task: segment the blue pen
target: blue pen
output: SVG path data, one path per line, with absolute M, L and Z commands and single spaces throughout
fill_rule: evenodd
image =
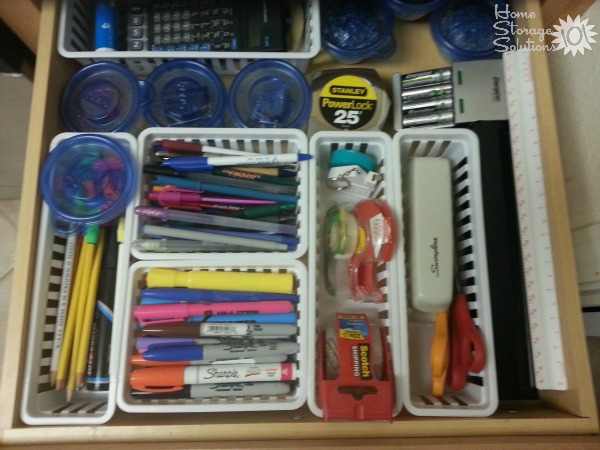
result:
M 288 313 L 268 314 L 241 314 L 225 315 L 203 316 L 196 316 L 187 318 L 187 322 L 209 322 L 226 323 L 230 322 L 251 323 L 274 324 L 296 324 L 298 319 L 296 313 L 292 312 Z
M 299 238 L 294 237 L 290 236 L 285 236 L 276 234 L 256 233 L 235 231 L 225 230 L 221 230 L 202 228 L 202 231 L 209 233 L 222 235 L 242 237 L 246 238 L 262 240 L 280 243 L 285 244 L 289 246 L 291 250 L 299 244 Z
M 299 295 L 289 294 L 281 294 L 253 292 L 195 289 L 181 288 L 148 288 L 140 291 L 141 300 L 161 300 L 155 303 L 165 303 L 188 302 L 192 303 L 199 302 L 233 302 L 256 301 L 287 300 L 297 304 L 299 300 Z
M 162 164 L 173 169 L 184 172 L 213 170 L 216 166 L 246 166 L 250 165 L 261 166 L 265 166 L 281 165 L 300 162 L 310 159 L 312 155 L 299 153 L 285 153 L 283 154 L 272 154 L 268 155 L 262 154 L 254 154 L 246 156 L 226 156 L 204 157 L 189 157 L 175 158 L 164 161 Z
M 291 203 L 296 204 L 299 199 L 295 196 L 282 194 L 278 194 L 228 186 L 209 183 L 183 178 L 172 177 L 160 175 L 156 178 L 155 184 L 160 185 L 169 185 L 184 189 L 213 192 L 227 195 L 264 200 L 268 200 L 283 203 Z
M 254 344 L 234 346 L 226 344 L 200 345 L 191 343 L 183 344 L 151 345 L 143 354 L 143 359 L 148 361 L 167 362 L 193 361 L 226 359 L 227 360 L 242 358 L 279 355 L 288 355 L 298 353 L 299 349 L 299 344 L 292 341 L 287 341 L 264 343 L 256 341 Z

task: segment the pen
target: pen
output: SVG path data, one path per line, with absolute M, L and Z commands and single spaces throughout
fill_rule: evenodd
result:
M 229 212 L 225 214 L 228 217 L 236 217 L 250 219 L 264 217 L 285 212 L 296 212 L 296 205 L 287 203 L 282 203 L 280 204 L 264 205 L 252 206 L 242 209 L 238 211 Z
M 193 344 L 204 345 L 219 344 L 242 345 L 253 345 L 257 342 L 263 343 L 276 342 L 280 342 L 282 339 L 257 339 L 250 337 L 231 336 L 219 337 L 202 337 L 198 338 L 180 337 L 165 337 L 141 336 L 136 339 L 136 348 L 141 354 L 152 345 L 179 344 Z
M 149 200 L 172 205 L 191 204 L 198 204 L 202 202 L 209 203 L 218 203 L 240 205 L 264 205 L 275 204 L 276 200 L 264 199 L 257 199 L 246 197 L 239 198 L 237 197 L 213 197 L 207 196 L 198 191 L 176 188 L 165 188 L 160 190 L 151 192 L 147 195 Z
M 299 182 L 288 177 L 282 177 L 265 174 L 251 172 L 247 170 L 243 170 L 230 167 L 224 167 L 222 168 L 217 168 L 213 169 L 212 174 L 216 176 L 225 177 L 230 179 L 233 178 L 246 180 L 250 180 L 264 184 L 273 184 L 282 186 L 295 187 L 299 186 Z
M 163 220 L 175 220 L 202 224 L 244 229 L 249 230 L 264 231 L 276 233 L 289 234 L 295 236 L 297 233 L 297 227 L 292 225 L 278 224 L 245 219 L 197 213 L 188 212 L 148 206 L 137 206 L 134 212 L 138 215 L 151 218 Z
M 285 236 L 277 234 L 270 234 L 266 232 L 246 232 L 208 228 L 200 228 L 198 231 L 225 236 L 227 236 L 273 242 L 287 245 L 289 250 L 293 250 L 299 243 L 299 238 L 292 236 Z M 196 231 L 195 229 L 191 229 L 191 231 Z M 182 229 L 181 227 L 176 229 Z
M 169 185 L 174 187 L 196 191 L 204 191 L 249 198 L 264 200 L 269 200 L 284 203 L 298 203 L 298 198 L 294 196 L 282 194 L 276 194 L 248 189 L 237 188 L 194 180 L 183 178 L 172 177 L 160 175 L 156 179 L 155 183 L 159 185 Z
M 258 314 L 238 314 L 226 315 L 204 316 L 192 316 L 187 319 L 188 322 L 234 322 L 276 324 L 295 324 L 297 321 L 297 315 L 293 312 L 286 313 Z
M 186 303 L 143 305 L 137 306 L 133 312 L 133 316 L 143 324 L 148 321 L 159 319 L 184 319 L 195 316 L 235 315 L 240 314 L 246 315 L 251 314 L 272 314 L 287 313 L 293 311 L 293 303 L 286 301 L 261 301 L 257 302 L 233 302 L 211 303 Z
M 204 157 L 187 157 L 172 159 L 163 162 L 163 165 L 173 168 L 180 171 L 196 171 L 211 170 L 216 166 L 239 166 L 256 165 L 260 166 L 267 165 L 280 165 L 294 163 L 309 160 L 312 155 L 300 153 L 286 153 L 282 154 L 274 154 L 268 155 L 258 154 L 254 154 L 250 156 L 226 156 Z
M 277 251 L 289 251 L 290 247 L 286 244 L 253 238 L 235 236 L 203 231 L 194 231 L 185 229 L 151 225 L 144 225 L 142 228 L 142 234 L 153 236 L 167 237 L 212 242 L 231 245 L 236 245 L 258 249 Z
M 179 323 L 155 325 L 147 326 L 140 330 L 143 336 L 150 336 L 189 337 L 193 338 L 202 337 L 229 337 L 233 336 L 269 338 L 285 337 L 297 334 L 297 325 L 293 324 L 273 324 L 233 322 L 225 322 L 223 323 Z
M 297 183 L 293 185 L 285 184 L 279 184 L 254 181 L 252 178 L 248 178 L 219 176 L 206 173 L 180 172 L 161 165 L 145 165 L 143 169 L 144 173 L 155 175 L 161 175 L 178 177 L 228 186 L 281 194 L 294 195 L 297 189 Z M 295 181 L 282 178 L 282 180 L 291 181 L 295 183 Z M 253 174 L 246 172 L 252 175 L 263 176 L 258 174 Z M 270 177 L 274 179 L 280 179 L 276 177 Z
M 240 357 L 234 356 L 230 358 L 221 359 L 203 360 L 157 361 L 146 360 L 144 354 L 137 354 L 132 356 L 130 361 L 132 365 L 149 367 L 153 367 L 173 365 L 184 366 L 226 364 L 253 364 L 276 363 L 286 362 L 289 356 L 282 354 L 278 355 L 271 355 L 251 357 Z
M 192 153 L 196 153 L 200 154 L 205 153 L 213 153 L 229 155 L 247 156 L 250 152 L 239 150 L 222 148 L 211 146 L 207 146 L 199 143 L 176 140 L 158 140 L 154 142 L 154 149 L 163 149 L 167 151 L 171 151 Z
M 230 167 L 233 169 L 237 169 L 246 171 L 254 173 L 262 174 L 279 177 L 291 177 L 295 178 L 298 175 L 296 166 L 291 165 L 289 166 L 262 167 L 256 166 L 252 166 Z
M 255 343 L 255 345 L 249 346 L 242 345 L 238 346 L 232 346 L 225 344 L 202 345 L 192 344 L 178 344 L 153 346 L 147 349 L 143 354 L 143 359 L 148 361 L 167 362 L 193 361 L 227 359 L 280 355 L 288 355 L 298 353 L 300 347 L 297 343 L 289 341 L 281 341 L 283 342 L 263 343 Z
M 197 289 L 204 289 L 225 290 L 235 286 L 239 292 L 257 292 L 291 294 L 295 288 L 294 274 L 287 272 L 254 272 L 211 270 L 182 270 L 153 267 L 146 274 L 146 288 L 168 288 L 181 287 Z
M 139 239 L 132 242 L 132 247 L 141 251 L 162 252 L 247 252 L 256 251 L 257 249 L 253 247 L 247 247 L 235 245 L 230 245 L 222 243 L 204 242 L 194 240 L 172 239 Z
M 258 382 L 267 381 L 291 381 L 297 379 L 297 369 L 294 363 L 276 363 L 272 364 L 242 364 L 203 366 L 168 366 L 145 368 L 133 370 L 130 376 L 130 384 L 133 389 L 140 390 L 156 389 L 156 392 L 178 390 L 180 386 L 194 384 L 206 384 L 215 382 L 224 383 L 238 383 L 244 381 Z
M 137 399 L 188 399 L 218 397 L 247 396 L 266 396 L 283 395 L 288 394 L 291 390 L 291 384 L 283 382 L 257 382 L 255 383 L 237 383 L 217 384 L 191 385 L 183 386 L 181 389 L 170 392 L 132 391 L 131 396 Z
M 150 288 L 139 291 L 142 300 L 156 299 L 161 303 L 188 302 L 228 302 L 263 301 L 286 300 L 296 304 L 299 300 L 299 296 L 294 294 L 269 293 L 257 292 L 248 292 L 224 290 L 194 289 L 180 288 Z

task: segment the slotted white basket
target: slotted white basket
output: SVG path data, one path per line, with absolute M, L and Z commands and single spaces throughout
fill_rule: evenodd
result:
M 300 46 L 297 50 L 285 52 L 229 52 L 183 51 L 172 52 L 158 51 L 127 51 L 97 52 L 93 51 L 94 28 L 94 0 L 63 0 L 59 24 L 58 49 L 60 55 L 78 60 L 83 65 L 101 61 L 111 61 L 127 65 L 136 75 L 146 75 L 162 63 L 174 59 L 185 59 L 199 61 L 211 67 L 218 75 L 234 75 L 251 62 L 258 59 L 284 59 L 302 71 L 306 71 L 311 58 L 317 55 L 320 50 L 320 16 L 318 0 L 305 0 L 304 7 L 304 28 Z
M 395 188 L 398 193 L 407 191 L 402 182 L 405 168 L 411 157 L 434 157 L 446 158 L 451 162 L 453 180 L 454 204 L 455 242 L 458 261 L 458 275 L 462 290 L 466 295 L 474 322 L 481 332 L 485 345 L 487 357 L 486 367 L 480 374 L 468 374 L 468 385 L 458 393 L 447 389 L 443 397 L 438 398 L 431 395 L 431 382 L 429 358 L 432 338 L 435 326 L 433 315 L 428 318 L 421 314 L 411 314 L 406 306 L 400 310 L 402 339 L 406 346 L 402 362 L 404 403 L 408 411 L 419 416 L 485 417 L 494 413 L 498 405 L 497 381 L 496 374 L 484 225 L 478 139 L 472 131 L 465 129 L 430 129 L 401 130 L 393 138 L 391 169 L 394 174 Z M 410 292 L 405 292 L 410 305 Z M 402 199 L 399 194 L 396 199 L 400 203 Z

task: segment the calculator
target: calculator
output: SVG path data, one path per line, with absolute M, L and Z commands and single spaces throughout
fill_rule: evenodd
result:
M 286 51 L 286 13 L 281 1 L 275 0 L 183 0 L 179 1 L 158 0 L 154 1 L 135 1 L 121 6 L 119 12 L 121 50 L 134 51 L 266 51 L 272 52 Z

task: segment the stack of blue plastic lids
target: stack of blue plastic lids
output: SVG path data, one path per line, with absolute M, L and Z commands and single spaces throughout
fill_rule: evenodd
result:
M 149 86 L 154 92 L 145 110 L 145 118 L 152 126 L 173 127 L 210 127 L 221 126 L 226 104 L 226 90 L 219 76 L 210 68 L 202 63 L 186 60 L 172 60 L 159 66 L 151 72 L 147 79 Z
M 229 95 L 229 109 L 235 126 L 246 128 L 301 128 L 307 123 L 312 105 L 310 87 L 303 73 L 294 66 L 282 60 L 258 60 L 244 67 L 235 77 L 231 85 Z
M 386 58 L 392 55 L 396 48 L 396 44 L 393 33 L 394 25 L 394 15 L 383 0 L 374 1 L 354 0 L 331 0 L 321 2 L 321 40 L 323 49 L 333 56 L 338 61 L 349 64 L 357 63 L 370 58 L 379 59 Z
M 450 60 L 461 61 L 496 58 L 501 57 L 500 48 L 494 42 L 498 37 L 495 33 L 494 25 L 497 21 L 496 14 L 496 6 L 502 10 L 506 9 L 506 3 L 502 0 L 453 0 L 433 14 L 431 20 L 431 32 L 434 40 L 442 53 Z

